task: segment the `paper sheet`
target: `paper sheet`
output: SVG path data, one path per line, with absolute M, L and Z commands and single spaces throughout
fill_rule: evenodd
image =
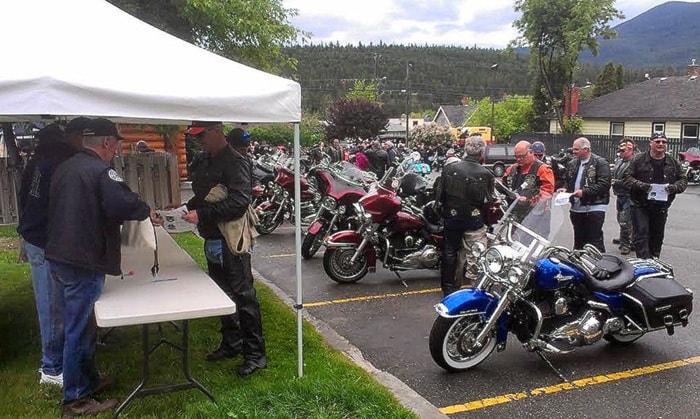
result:
M 196 228 L 196 225 L 182 220 L 182 216 L 188 212 L 187 207 L 184 205 L 178 208 L 170 210 L 161 210 L 159 213 L 163 220 L 163 226 L 168 232 L 173 233 L 192 231 Z
M 570 203 L 569 199 L 572 195 L 572 193 L 563 192 L 557 193 L 554 198 L 554 205 L 557 206 L 562 206 L 567 205 Z
M 656 201 L 668 201 L 668 194 L 665 188 L 669 184 L 651 184 L 651 188 L 646 199 Z

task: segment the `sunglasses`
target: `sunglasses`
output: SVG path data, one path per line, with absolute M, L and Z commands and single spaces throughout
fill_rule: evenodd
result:
M 667 141 L 665 140 L 653 140 L 652 142 L 656 144 L 667 144 Z

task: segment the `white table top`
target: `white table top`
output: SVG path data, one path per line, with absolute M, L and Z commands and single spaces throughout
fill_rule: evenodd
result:
M 150 271 L 153 262 L 153 250 L 146 248 L 122 248 L 122 269 L 125 278 L 107 276 L 103 292 L 95 305 L 96 324 L 101 327 L 110 327 L 163 322 L 216 316 L 235 313 L 235 305 L 230 299 L 175 242 L 163 228 L 157 228 L 160 270 L 154 279 Z M 134 275 L 127 275 L 132 270 Z

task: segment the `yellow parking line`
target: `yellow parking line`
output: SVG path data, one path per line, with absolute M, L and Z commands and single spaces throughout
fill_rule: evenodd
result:
M 440 408 L 440 412 L 447 415 L 482 409 L 491 406 L 512 402 L 526 398 L 556 393 L 598 384 L 608 383 L 614 381 L 650 374 L 700 363 L 700 356 L 689 358 L 623 371 L 602 375 L 585 378 L 573 381 L 571 385 L 567 383 L 563 383 L 551 386 L 538 388 L 527 391 L 502 395 L 498 396 Z
M 355 297 L 350 298 L 308 303 L 304 303 L 304 307 L 317 307 L 335 304 L 340 304 L 352 302 L 366 301 L 407 296 L 432 293 L 441 291 L 440 288 L 433 288 L 431 289 L 426 289 L 413 291 L 409 291 L 401 293 L 389 293 L 385 294 Z

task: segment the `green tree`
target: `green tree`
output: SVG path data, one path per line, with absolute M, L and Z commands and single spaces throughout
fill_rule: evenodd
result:
M 278 72 L 283 68 L 296 66 L 296 61 L 282 55 L 282 47 L 299 40 L 305 42 L 310 35 L 289 24 L 289 18 L 298 15 L 296 9 L 285 9 L 280 0 L 107 0 L 111 3 L 138 18 L 181 39 L 199 46 L 226 57 L 266 71 Z
M 547 107 L 554 111 L 560 126 L 564 131 L 564 100 L 573 82 L 579 55 L 583 50 L 590 50 L 593 55 L 597 55 L 599 37 L 606 39 L 614 37 L 615 33 L 609 25 L 612 20 L 625 17 L 613 6 L 614 0 L 515 0 L 513 9 L 523 15 L 513 23 L 519 33 L 519 37 L 512 42 L 512 46 L 529 47 L 532 77 L 536 84 L 534 89 L 543 91 L 542 99 L 550 105 L 536 107 Z M 557 77 L 563 77 L 563 90 Z
M 374 102 L 362 99 L 353 99 L 341 98 L 332 104 L 328 111 L 327 124 L 325 128 L 325 134 L 327 139 L 337 138 L 342 139 L 346 138 L 353 139 L 376 137 L 388 124 L 388 115 L 382 106 Z
M 604 67 L 597 79 L 593 94 L 594 97 L 598 97 L 615 91 L 621 87 L 619 84 L 618 79 L 617 72 L 613 63 L 609 61 Z
M 351 99 L 361 99 L 369 101 L 374 101 L 376 92 L 375 88 L 376 84 L 371 81 L 357 80 L 354 84 L 353 88 L 345 95 L 346 98 Z M 379 96 L 377 93 L 377 100 L 379 100 Z
M 515 95 L 511 96 L 506 96 L 500 101 L 494 103 L 494 138 L 499 142 L 509 142 L 513 134 L 520 132 L 525 132 L 530 130 L 530 122 L 533 118 L 533 99 L 529 96 L 522 96 Z M 491 120 L 491 102 L 490 98 L 485 98 L 477 103 L 477 108 L 470 118 L 470 125 L 475 126 L 490 126 Z

